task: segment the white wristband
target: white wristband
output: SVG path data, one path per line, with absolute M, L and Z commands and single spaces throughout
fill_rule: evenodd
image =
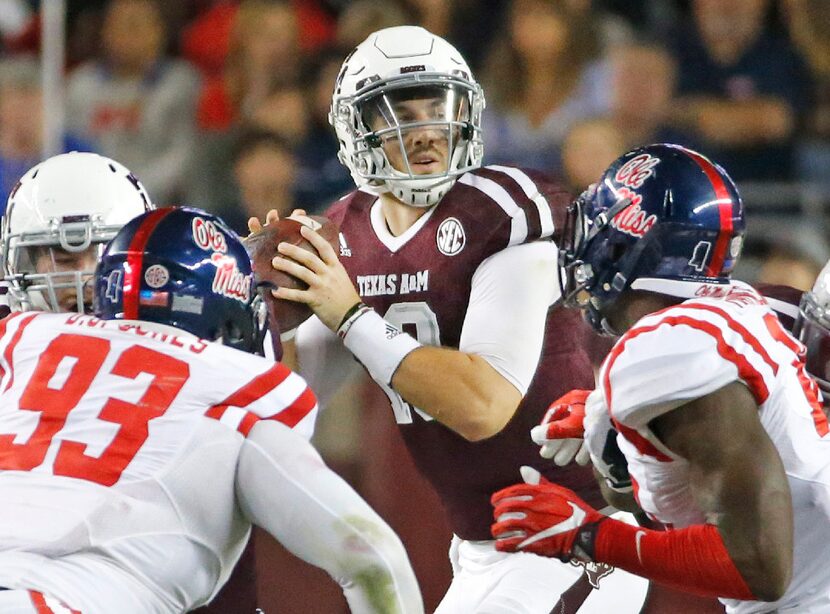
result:
M 375 310 L 367 309 L 352 321 L 343 338 L 344 344 L 366 368 L 374 380 L 386 385 L 391 385 L 392 377 L 402 361 L 409 353 L 421 346 L 419 342 L 384 319 Z

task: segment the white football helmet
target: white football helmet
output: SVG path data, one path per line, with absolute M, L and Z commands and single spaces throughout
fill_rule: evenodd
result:
M 465 60 L 455 48 L 443 39 L 420 27 L 400 26 L 380 30 L 372 34 L 346 58 L 336 81 L 329 118 L 340 144 L 339 159 L 349 170 L 357 185 L 376 194 L 390 192 L 405 204 L 422 207 L 434 205 L 452 186 L 458 176 L 481 165 L 484 150 L 481 135 L 481 117 L 485 104 L 482 88 L 475 80 Z M 429 165 L 428 172 L 418 173 L 413 145 L 407 146 L 407 135 L 429 130 L 448 145 L 444 160 Z M 425 99 L 433 101 L 429 114 L 421 117 L 408 113 L 401 113 L 401 105 L 408 101 Z M 401 168 L 394 168 L 383 147 L 400 147 Z
M 82 312 L 90 307 L 92 270 L 78 270 L 81 254 L 89 261 L 96 255 L 88 252 L 101 249 L 129 220 L 153 207 L 147 192 L 135 176 L 120 163 L 97 154 L 73 152 L 52 157 L 35 166 L 25 173 L 11 193 L 2 222 L 2 250 L 0 258 L 10 306 L 14 310 L 40 310 L 63 311 L 75 309 Z

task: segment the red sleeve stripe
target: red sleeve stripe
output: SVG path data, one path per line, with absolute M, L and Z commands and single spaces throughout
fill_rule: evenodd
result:
M 17 318 L 22 315 L 22 312 L 14 312 L 9 315 L 1 320 L 0 321 L 0 340 L 5 336 L 8 324 L 13 320 Z M 0 381 L 5 375 L 6 371 L 4 367 L 0 363 Z M 8 367 L 8 363 L 3 363 L 6 364 Z
M 262 419 L 278 421 L 292 429 L 307 416 L 317 405 L 316 397 L 310 388 L 306 387 L 302 394 L 289 406 L 271 416 L 263 418 L 252 412 L 241 409 L 237 407 L 225 405 L 217 405 L 210 408 L 205 414 L 208 417 L 215 419 L 236 430 L 246 437 L 255 424 Z
M 608 404 L 609 413 L 613 416 L 610 380 L 610 374 L 614 363 L 622 352 L 628 341 L 642 334 L 651 332 L 665 324 L 671 326 L 684 325 L 708 334 L 715 340 L 718 353 L 726 360 L 733 363 L 737 368 L 739 377 L 748 385 L 758 405 L 766 401 L 769 395 L 769 390 L 763 376 L 743 355 L 727 344 L 719 327 L 712 323 L 683 315 L 665 317 L 655 324 L 631 329 L 614 347 L 608 359 L 603 383 Z
M 526 216 L 528 228 L 528 240 L 536 240 L 542 235 L 542 219 L 540 213 L 540 209 L 528 193 L 533 194 L 539 192 L 530 178 L 518 169 L 498 166 L 488 166 L 474 171 L 477 175 L 491 179 L 503 188 L 510 196 Z M 523 186 L 520 180 L 523 178 L 531 186 Z
M 247 384 L 232 394 L 221 403 L 213 406 L 206 411 L 205 416 L 221 421 L 246 436 L 255 423 L 262 418 L 256 414 L 242 409 L 265 396 L 283 382 L 292 374 L 291 370 L 281 363 L 277 363 L 274 367 L 256 377 Z M 309 387 L 305 387 L 296 399 L 286 407 L 265 419 L 276 420 L 292 428 L 304 419 L 317 405 L 316 397 Z
M 823 409 L 817 384 L 807 373 L 804 358 L 806 354 L 806 347 L 787 334 L 778 318 L 773 313 L 768 313 L 763 317 L 768 330 L 773 337 L 792 351 L 794 355 L 792 365 L 796 369 L 796 374 L 806 399 L 811 408 L 811 415 L 818 434 L 821 438 L 830 433 L 830 425 Z
M 720 221 L 720 231 L 714 249 L 713 255 L 707 270 L 706 275 L 710 277 L 719 277 L 726 258 L 733 229 L 733 199 L 720 173 L 708 159 L 690 150 L 684 150 L 699 165 L 709 180 L 715 193 L 716 202 L 718 205 Z
M 263 397 L 273 390 L 289 377 L 291 370 L 281 363 L 276 363 L 273 367 L 255 377 L 249 382 L 233 393 L 218 405 L 225 406 L 245 407 L 257 400 Z
M 458 183 L 467 185 L 480 191 L 493 200 L 508 216 L 511 220 L 511 227 L 508 245 L 516 245 L 526 242 L 528 235 L 528 223 L 527 216 L 510 195 L 503 187 L 491 179 L 471 173 L 466 173 L 459 178 Z
M 3 356 L 4 363 L 7 367 L 9 375 L 8 381 L 4 389 L 4 392 L 9 390 L 12 386 L 14 382 L 14 370 L 12 361 L 14 349 L 20 340 L 25 329 L 39 314 L 36 313 L 28 315 L 20 321 L 18 328 L 7 346 Z
M 125 266 L 125 275 L 122 292 L 123 302 L 124 318 L 130 320 L 138 319 L 138 309 L 144 253 L 148 242 L 153 232 L 161 221 L 175 209 L 171 208 L 164 208 L 153 211 L 146 216 L 136 231 L 128 248 Z
M 217 405 L 210 408 L 205 414 L 208 417 L 217 420 L 228 427 L 238 431 L 244 436 L 247 436 L 249 432 L 259 419 L 257 415 L 252 412 L 236 407 L 225 405 Z
M 317 405 L 317 401 L 316 397 L 311 389 L 307 387 L 304 390 L 291 405 L 270 417 L 268 419 L 278 421 L 292 428 L 301 422 Z
M 80 610 L 73 609 L 61 603 L 53 598 L 49 598 L 53 605 L 47 604 L 47 598 L 40 592 L 29 590 L 29 595 L 33 606 L 35 607 L 37 614 L 83 614 Z
M 696 303 L 684 303 L 680 308 L 687 309 L 700 310 L 715 314 L 723 319 L 728 327 L 740 335 L 744 342 L 754 350 L 772 370 L 773 374 L 777 374 L 778 370 L 778 365 L 770 356 L 760 341 L 753 334 L 726 311 L 713 305 Z

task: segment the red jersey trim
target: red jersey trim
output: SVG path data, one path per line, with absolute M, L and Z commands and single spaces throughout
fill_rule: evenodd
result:
M 14 382 L 14 369 L 12 361 L 12 355 L 26 327 L 40 314 L 36 313 L 28 316 L 21 321 L 17 330 L 6 348 L 3 357 L 4 362 L 7 366 L 9 370 L 9 379 L 3 391 L 8 391 L 12 386 Z M 9 318 L 5 320 L 8 322 Z
M 260 399 L 276 388 L 290 376 L 292 371 L 280 362 L 275 366 L 257 376 L 248 383 L 233 393 L 222 402 L 209 408 L 205 415 L 220 421 L 229 407 L 243 408 Z M 295 426 L 313 410 L 317 403 L 316 398 L 311 389 L 306 386 L 302 393 L 287 407 L 272 415 L 264 418 L 247 410 L 236 429 L 246 437 L 257 421 L 262 419 L 275 420 L 280 422 L 291 428 Z
M 711 305 L 696 303 L 683 303 L 680 308 L 695 309 L 710 312 L 723 318 L 729 328 L 739 334 L 745 343 L 751 346 L 756 353 L 765 361 L 776 376 L 777 374 L 779 365 L 771 358 L 766 350 L 758 339 L 754 335 L 727 312 L 721 308 Z
M 664 462 L 673 460 L 658 450 L 654 445 L 634 430 L 621 424 L 614 416 L 612 391 L 610 381 L 611 371 L 615 362 L 624 350 L 626 343 L 639 335 L 652 332 L 664 324 L 671 326 L 684 325 L 707 334 L 715 339 L 718 353 L 726 360 L 736 365 L 740 378 L 747 383 L 758 405 L 762 404 L 769 396 L 769 390 L 761 373 L 739 353 L 726 342 L 720 329 L 715 324 L 695 319 L 689 316 L 669 316 L 652 325 L 632 329 L 615 345 L 608 358 L 603 380 L 603 386 L 610 417 L 622 435 L 632 443 L 639 452 Z M 777 372 L 777 365 L 770 364 Z M 762 356 L 767 356 L 765 351 Z
M 45 596 L 40 592 L 28 590 L 31 601 L 37 612 L 37 614 L 65 614 L 65 612 L 57 612 L 54 610 L 46 603 Z M 70 608 L 64 604 L 60 604 L 71 614 L 82 614 L 81 611 Z
M 721 357 L 735 365 L 740 378 L 747 383 L 756 401 L 759 405 L 766 401 L 769 395 L 769 390 L 762 374 L 742 355 L 726 342 L 720 329 L 715 324 L 683 315 L 665 317 L 653 325 L 635 328 L 629 331 L 613 349 L 609 357 L 603 383 L 609 410 L 613 420 L 610 380 L 610 374 L 613 364 L 622 352 L 626 343 L 630 340 L 642 334 L 652 332 L 662 325 L 666 324 L 670 326 L 684 325 L 707 334 L 715 340 L 717 350 Z M 769 363 L 776 373 L 777 365 Z
M 23 312 L 15 312 L 10 314 L 1 320 L 0 321 L 0 340 L 6 335 L 7 325 L 13 320 L 23 315 Z M 4 377 L 6 372 L 1 363 L 0 366 L 0 380 Z M 6 358 L 3 359 L 6 360 L 5 364 L 9 364 Z

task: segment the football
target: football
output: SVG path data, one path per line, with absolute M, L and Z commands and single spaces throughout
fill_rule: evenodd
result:
M 278 254 L 277 247 L 280 243 L 285 242 L 316 253 L 315 248 L 299 233 L 302 226 L 308 226 L 315 230 L 337 250 L 338 246 L 338 226 L 326 217 L 313 215 L 282 218 L 275 224 L 265 226 L 262 230 L 247 237 L 243 241 L 251 257 L 256 283 L 268 307 L 269 317 L 277 323 L 280 331 L 285 332 L 294 329 L 313 313 L 306 304 L 274 298 L 269 290 L 281 287 L 296 289 L 306 289 L 308 285 L 296 278 L 272 267 L 271 261 Z

